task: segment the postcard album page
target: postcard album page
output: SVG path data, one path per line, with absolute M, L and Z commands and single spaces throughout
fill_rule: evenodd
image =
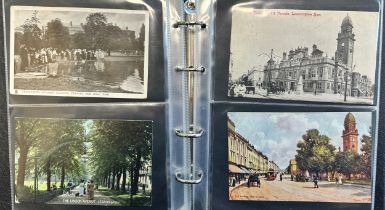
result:
M 5 35 L 7 59 L 6 79 L 8 84 L 7 103 L 9 118 L 9 168 L 12 209 L 19 210 L 69 209 L 99 209 L 128 207 L 139 209 L 166 210 L 168 197 L 166 167 L 166 141 L 165 76 L 163 40 L 163 1 L 108 0 L 94 1 L 59 0 L 49 1 L 5 0 Z
M 248 1 L 241 1 L 232 2 L 218 1 L 216 15 L 214 82 L 213 120 L 212 169 L 213 209 L 301 209 L 368 209 L 376 205 L 374 196 L 381 192 L 383 182 L 377 180 L 377 151 L 379 89 L 381 68 L 381 44 L 382 34 L 380 2 L 368 0 L 363 3 L 344 1 L 303 2 L 291 1 L 282 2 Z

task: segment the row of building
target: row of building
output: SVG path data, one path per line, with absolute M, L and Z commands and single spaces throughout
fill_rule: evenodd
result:
M 228 148 L 229 172 L 233 174 L 250 174 L 258 172 L 259 173 L 265 173 L 268 171 L 274 170 L 275 172 L 279 172 L 280 170 L 277 164 L 273 161 L 269 161 L 268 157 L 261 152 L 256 149 L 249 141 L 240 134 L 235 131 L 235 124 L 228 117 Z

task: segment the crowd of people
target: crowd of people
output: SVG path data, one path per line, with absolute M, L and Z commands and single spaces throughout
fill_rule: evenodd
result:
M 67 195 L 68 196 L 73 195 L 76 197 L 83 197 L 87 195 L 87 199 L 89 200 L 93 200 L 94 199 L 95 189 L 95 185 L 93 180 L 88 180 L 90 181 L 86 182 L 83 180 L 81 180 L 79 185 L 77 187 L 78 192 L 74 193 L 71 190 L 77 186 L 72 183 L 68 183 L 63 192 L 63 194 Z
M 111 51 L 105 51 L 101 49 L 92 50 L 90 49 L 65 49 L 61 50 L 54 48 L 43 48 L 41 49 L 29 48 L 22 46 L 19 51 L 18 55 L 15 55 L 15 73 L 22 72 L 32 71 L 36 71 L 35 67 L 40 67 L 45 65 L 54 64 L 59 62 L 74 61 L 85 63 L 87 61 L 103 61 L 106 55 L 110 55 Z M 103 71 L 103 66 L 99 63 L 98 69 Z M 51 68 L 55 68 L 55 65 L 52 65 Z

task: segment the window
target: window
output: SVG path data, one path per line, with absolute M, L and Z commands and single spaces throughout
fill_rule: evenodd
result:
M 314 78 L 316 77 L 317 70 L 315 68 L 314 70 L 313 68 L 311 77 Z
M 322 87 L 322 83 L 321 82 L 317 82 L 316 88 L 319 89 L 323 88 Z
M 322 78 L 323 76 L 323 67 L 319 67 L 318 69 L 319 77 Z

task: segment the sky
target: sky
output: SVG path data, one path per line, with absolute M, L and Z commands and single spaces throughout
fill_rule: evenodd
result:
M 258 150 L 265 154 L 271 160 L 275 161 L 281 169 L 285 169 L 289 164 L 289 160 L 295 158 L 298 141 L 302 139 L 302 135 L 309 129 L 318 129 L 322 135 L 328 135 L 331 139 L 331 143 L 337 148 L 342 146 L 342 134 L 344 127 L 344 120 L 347 112 L 333 112 L 303 113 L 276 113 L 234 112 L 229 112 L 228 117 L 234 122 L 236 131 L 248 140 Z M 363 135 L 368 135 L 372 120 L 372 113 L 368 112 L 352 112 L 356 120 L 360 140 Z M 361 148 L 361 143 L 359 140 L 359 148 Z
M 330 58 L 333 57 L 337 48 L 337 39 L 341 24 L 344 18 L 348 15 L 351 17 L 353 24 L 353 31 L 356 36 L 354 57 L 355 71 L 368 76 L 374 81 L 375 74 L 379 15 L 375 12 L 317 11 L 306 11 L 313 14 L 316 13 L 320 16 L 278 15 L 278 12 L 292 14 L 291 12 L 299 13 L 305 11 L 297 10 L 255 10 L 248 8 L 235 8 L 233 14 L 231 40 L 231 49 L 234 69 L 233 78 L 238 78 L 254 67 L 258 70 L 262 69 L 269 59 L 266 55 L 258 56 L 264 53 L 270 54 L 271 49 L 274 49 L 275 59 L 281 60 L 283 52 L 287 52 L 298 47 L 308 47 L 311 53 L 313 43 L 316 44 L 320 50 L 324 51 Z M 273 11 L 277 15 L 272 15 Z
M 14 7 L 18 9 L 16 9 L 15 13 L 14 24 L 13 26 L 18 27 L 24 24 L 25 20 L 31 17 L 34 10 L 39 10 L 38 17 L 42 25 L 46 25 L 50 21 L 57 18 L 61 20 L 65 25 L 69 25 L 72 20 L 73 25 L 79 25 L 86 22 L 86 18 L 89 14 L 97 12 L 102 12 L 107 18 L 108 23 L 112 23 L 115 24 L 124 30 L 127 26 L 129 28 L 127 29 L 136 31 L 136 36 L 138 36 L 142 25 L 145 21 L 145 15 L 141 14 L 134 14 L 129 11 L 119 10 L 97 9 L 86 9 L 86 11 L 81 11 L 85 9 L 76 8 L 80 11 L 71 10 L 67 8 L 59 8 L 37 7 L 33 7 L 33 11 L 30 7 Z

